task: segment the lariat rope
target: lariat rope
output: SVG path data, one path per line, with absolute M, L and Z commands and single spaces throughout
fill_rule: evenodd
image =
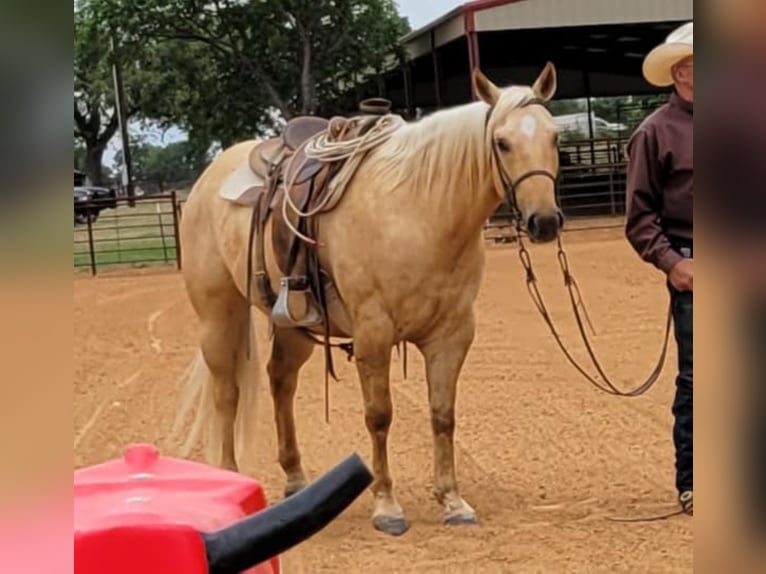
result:
M 305 156 L 298 168 L 292 171 L 292 163 L 299 154 L 294 152 L 286 171 L 294 173 L 284 188 L 288 190 L 294 186 L 300 172 L 307 160 L 318 160 L 326 163 L 343 162 L 341 168 L 328 184 L 328 191 L 315 207 L 307 211 L 302 211 L 294 202 L 290 193 L 283 193 L 282 212 L 285 223 L 294 234 L 304 241 L 317 246 L 317 241 L 303 234 L 292 225 L 287 215 L 288 206 L 300 218 L 307 218 L 332 209 L 338 202 L 367 152 L 388 141 L 394 132 L 407 123 L 401 116 L 390 114 L 378 118 L 368 131 L 357 137 L 333 141 L 329 128 L 308 139 L 301 147 Z M 361 116 L 348 121 L 355 122 L 371 121 L 368 117 Z

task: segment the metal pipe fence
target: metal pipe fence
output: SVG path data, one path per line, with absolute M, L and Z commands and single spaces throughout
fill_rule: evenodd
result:
M 558 202 L 566 218 L 571 223 L 565 227 L 565 231 L 582 231 L 592 229 L 621 228 L 624 224 L 626 189 L 626 161 L 614 162 L 604 161 L 603 163 L 571 165 L 561 165 L 558 192 Z M 513 234 L 495 233 L 505 228 L 510 228 L 510 209 L 505 201 L 486 222 L 485 231 L 495 231 L 485 236 L 497 242 L 504 242 L 511 239 Z
M 181 250 L 179 242 L 180 201 L 175 192 L 167 194 L 137 197 L 133 199 L 135 206 L 131 207 L 127 198 L 117 198 L 117 205 L 112 209 L 104 208 L 103 202 L 95 200 L 75 205 L 74 248 L 74 270 L 87 269 L 95 276 L 99 269 L 120 266 L 174 265 L 181 269 Z

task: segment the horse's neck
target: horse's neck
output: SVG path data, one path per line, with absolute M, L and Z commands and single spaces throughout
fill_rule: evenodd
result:
M 441 228 L 441 232 L 453 239 L 470 240 L 482 231 L 484 223 L 501 202 L 494 189 L 485 128 L 486 107 L 480 103 L 474 103 L 440 113 L 429 120 L 423 120 L 418 128 L 431 131 L 432 135 L 428 144 L 426 166 L 421 158 L 415 158 L 412 167 L 414 174 L 425 167 L 431 171 L 426 174 L 426 189 L 421 190 L 427 198 L 425 209 L 434 211 L 430 221 Z

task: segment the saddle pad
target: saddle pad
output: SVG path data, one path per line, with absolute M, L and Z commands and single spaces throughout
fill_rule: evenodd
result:
M 218 195 L 225 200 L 242 205 L 251 206 L 256 204 L 260 195 L 266 190 L 266 180 L 252 171 L 247 157 L 229 177 L 225 179 L 219 190 Z

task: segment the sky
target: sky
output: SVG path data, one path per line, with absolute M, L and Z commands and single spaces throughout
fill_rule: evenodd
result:
M 395 0 L 399 7 L 399 12 L 404 16 L 408 17 L 412 28 L 417 29 L 429 23 L 459 5 L 468 2 L 468 0 Z
M 469 0 L 395 0 L 399 8 L 399 13 L 408 18 L 412 29 L 417 29 L 440 17 L 457 6 Z M 164 132 L 158 129 L 142 129 L 138 124 L 130 126 L 131 132 L 140 133 L 145 136 L 147 141 L 156 145 L 166 144 L 185 139 L 185 133 L 177 128 L 172 128 Z M 121 147 L 120 138 L 116 135 L 110 142 L 104 155 L 104 164 L 111 167 L 114 163 L 115 154 Z

